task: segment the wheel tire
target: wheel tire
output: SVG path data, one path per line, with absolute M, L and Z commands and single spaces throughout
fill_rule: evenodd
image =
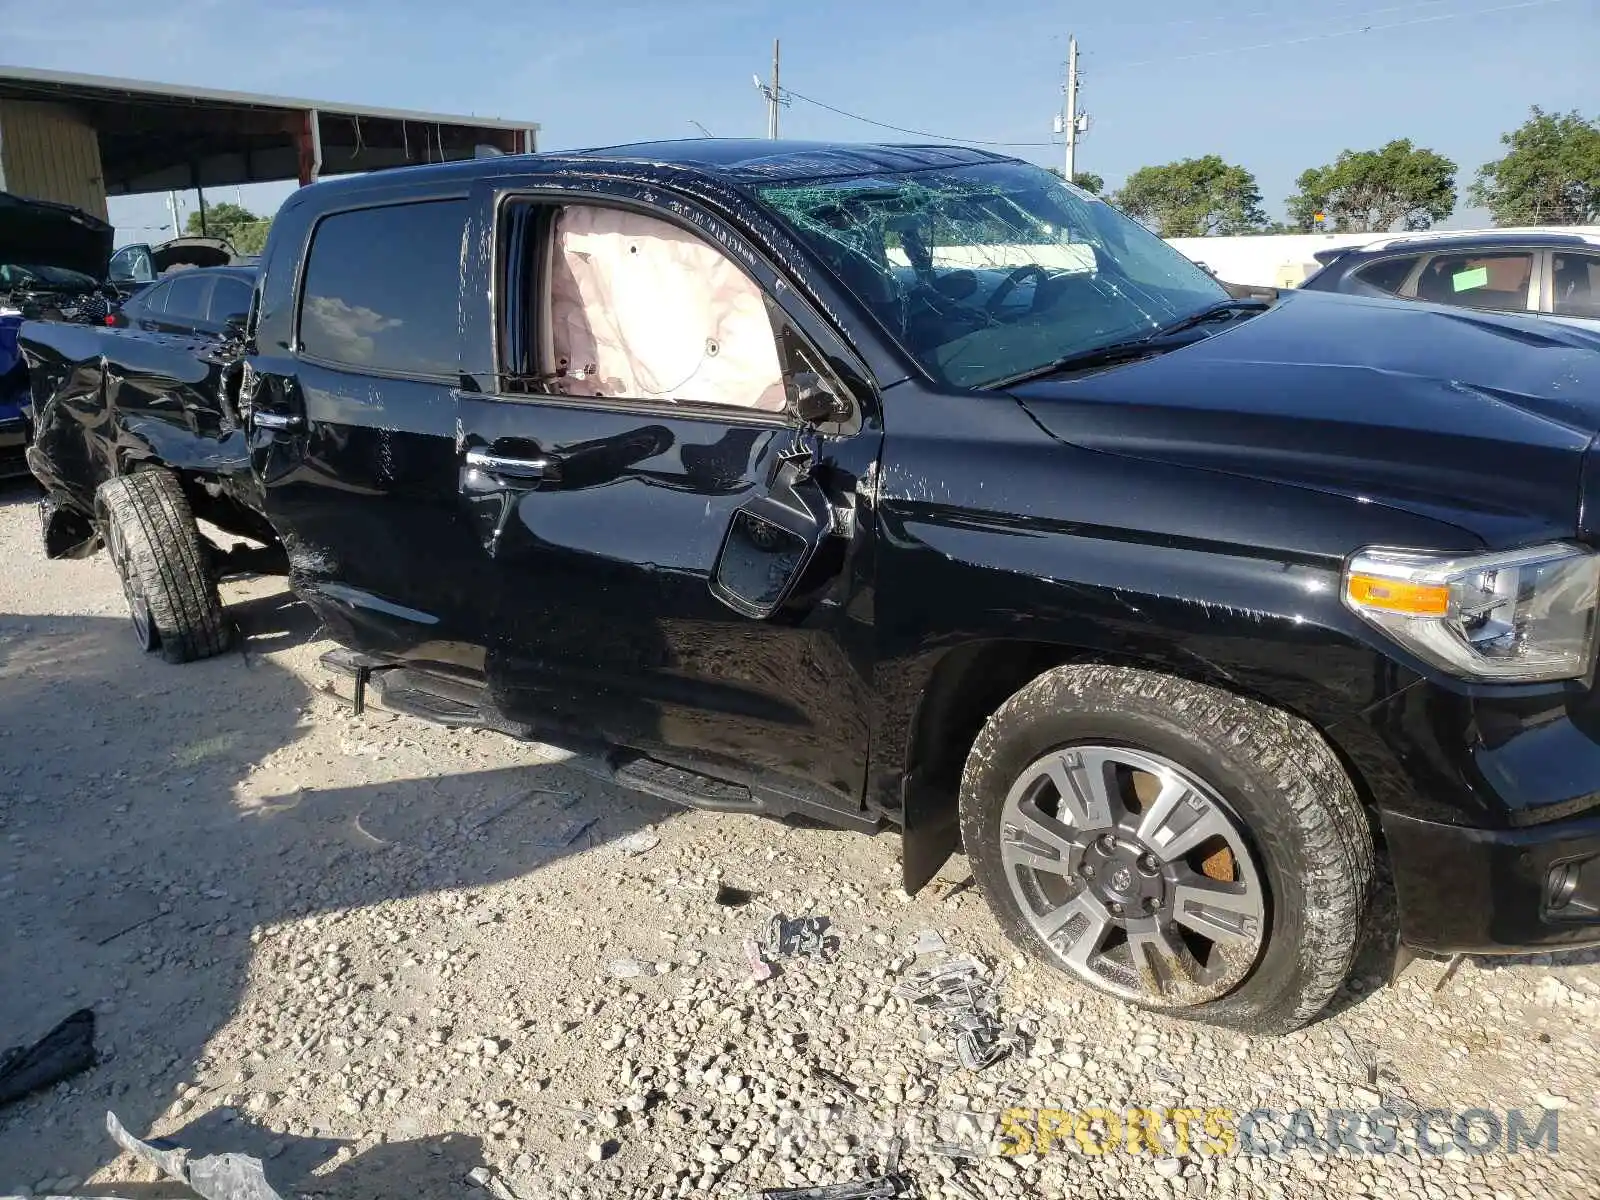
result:
M 1142 1004 L 1173 1016 L 1260 1034 L 1285 1034 L 1307 1023 L 1325 1007 L 1350 971 L 1368 906 L 1374 870 L 1374 842 L 1370 824 L 1346 772 L 1316 729 L 1291 714 L 1223 691 L 1181 679 L 1134 669 L 1096 665 L 1059 667 L 1036 678 L 1006 701 L 984 725 L 966 761 L 960 796 L 960 831 L 980 889 L 1009 937 L 1040 960 L 1079 981 L 1025 914 L 1002 856 L 1002 814 L 1011 790 L 1032 764 L 1061 748 L 1092 745 L 1122 747 L 1164 759 L 1209 787 L 1250 847 L 1265 893 L 1266 923 L 1253 964 L 1231 991 L 1195 1004 Z
M 167 662 L 182 663 L 215 656 L 228 648 L 232 634 L 220 601 L 217 583 L 193 516 L 176 477 L 166 470 L 150 469 L 109 480 L 96 492 L 96 517 L 124 588 L 139 645 L 146 651 L 158 651 Z

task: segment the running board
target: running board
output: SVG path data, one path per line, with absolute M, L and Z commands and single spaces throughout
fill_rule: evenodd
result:
M 534 740 L 533 727 L 504 719 L 486 703 L 484 686 L 339 647 L 321 656 L 321 664 L 331 671 L 349 676 L 354 680 L 353 710 L 358 714 L 364 711 L 369 683 L 386 709 L 446 727 L 484 728 L 521 740 Z
M 617 784 L 685 807 L 713 811 L 760 815 L 781 819 L 798 819 L 837 828 L 876 834 L 882 823 L 859 812 L 850 812 L 775 789 L 729 780 L 622 750 L 611 757 L 612 777 Z

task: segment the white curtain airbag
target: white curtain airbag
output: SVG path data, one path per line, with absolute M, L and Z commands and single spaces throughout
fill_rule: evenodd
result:
M 703 403 L 775 411 L 784 409 L 785 395 L 774 337 L 760 288 L 717 248 L 665 221 L 616 209 L 572 205 L 562 209 L 556 218 L 550 280 L 550 346 L 557 366 L 568 368 L 569 393 Z

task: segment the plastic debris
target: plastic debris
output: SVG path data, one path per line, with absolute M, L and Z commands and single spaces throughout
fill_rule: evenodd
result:
M 640 960 L 632 958 L 623 958 L 611 961 L 607 970 L 613 979 L 625 979 L 636 978 L 655 973 L 653 965 L 644 963 Z
M 889 1200 L 914 1194 L 912 1179 L 902 1174 L 889 1174 L 870 1179 L 834 1184 L 792 1188 L 766 1189 L 756 1194 L 763 1200 Z
M 771 917 L 767 930 L 765 949 L 769 957 L 775 958 L 795 955 L 820 958 L 827 962 L 838 948 L 838 938 L 828 934 L 829 920 L 826 916 L 807 916 L 789 919 L 780 912 Z
M 937 930 L 920 930 L 910 948 L 919 957 L 942 952 L 948 950 L 948 945 L 944 938 Z
M 31 1046 L 13 1047 L 0 1054 L 0 1104 L 10 1103 L 89 1068 L 96 1062 L 94 1044 L 95 1022 L 93 1010 L 85 1008 L 72 1013 Z
M 926 1013 L 952 1037 L 961 1066 L 969 1070 L 982 1070 L 1005 1056 L 1019 1042 L 1017 1035 L 1006 1030 L 999 1020 L 997 981 L 984 978 L 979 962 L 964 956 L 912 970 L 895 986 L 895 994 L 910 1001 L 913 1006 Z
M 759 983 L 773 978 L 773 967 L 763 959 L 761 948 L 754 938 L 746 938 L 743 943 L 744 952 L 751 971 L 751 978 Z
M 648 830 L 641 830 L 620 839 L 617 843 L 618 850 L 627 855 L 634 856 L 645 854 L 659 845 L 661 838 L 656 834 Z
M 251 1156 L 229 1153 L 191 1158 L 188 1151 L 163 1138 L 145 1142 L 128 1133 L 114 1113 L 107 1111 L 106 1126 L 112 1138 L 129 1153 L 153 1165 L 166 1176 L 185 1185 L 206 1200 L 282 1200 L 281 1196 L 267 1183 L 261 1161 Z

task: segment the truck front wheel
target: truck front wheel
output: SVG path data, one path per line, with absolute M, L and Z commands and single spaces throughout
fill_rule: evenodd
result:
M 1348 973 L 1356 951 L 1373 875 L 1373 838 L 1364 810 L 1345 771 L 1318 732 L 1295 716 L 1217 689 L 1156 673 L 1109 666 L 1064 666 L 1037 677 L 1006 701 L 981 730 L 965 765 L 960 801 L 961 835 L 980 887 L 1007 934 L 1037 957 L 1093 988 L 1150 1009 L 1255 1033 L 1283 1033 L 1305 1024 L 1326 1005 Z
M 138 643 L 145 651 L 159 651 L 167 662 L 180 663 L 215 656 L 230 644 L 230 628 L 223 611 L 215 578 L 191 511 L 176 477 L 164 469 L 150 469 L 108 480 L 95 493 L 96 518 L 121 581 Z

